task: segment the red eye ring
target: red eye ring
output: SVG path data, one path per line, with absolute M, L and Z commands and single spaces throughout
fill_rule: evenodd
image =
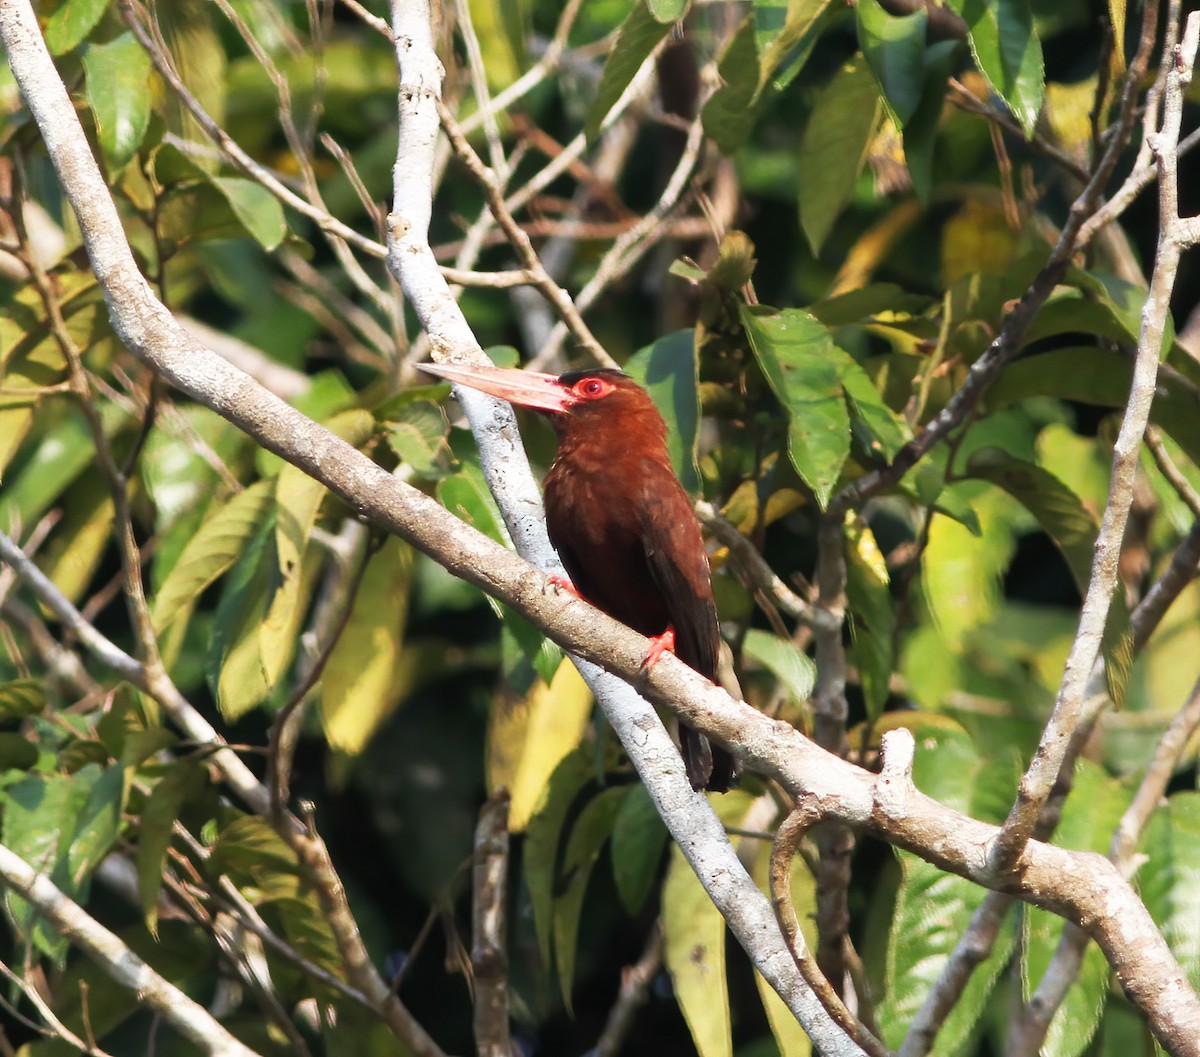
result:
M 602 398 L 614 391 L 616 387 L 610 383 L 600 378 L 593 377 L 582 379 L 572 387 L 572 391 L 579 400 L 594 400 Z

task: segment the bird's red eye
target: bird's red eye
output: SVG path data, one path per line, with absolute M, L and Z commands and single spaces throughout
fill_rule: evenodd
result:
M 611 383 L 599 378 L 592 377 L 581 380 L 573 387 L 573 391 L 578 398 L 586 400 L 598 399 L 607 395 L 614 390 L 615 386 Z

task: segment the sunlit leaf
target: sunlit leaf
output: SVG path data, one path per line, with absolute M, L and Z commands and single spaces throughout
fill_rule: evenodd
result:
M 798 75 L 813 49 L 833 0 L 755 0 L 754 7 L 757 31 L 757 43 L 761 54 L 760 73 L 762 80 L 760 92 L 770 80 L 780 90 Z
M 491 726 L 489 733 L 489 766 L 493 787 L 506 786 L 511 792 L 509 827 L 512 832 L 522 832 L 531 818 L 552 775 L 565 757 L 579 746 L 587 728 L 592 709 L 591 693 L 572 663 L 560 664 L 550 684 L 537 680 L 523 701 L 499 702 L 496 707 L 506 714 Z M 494 760 L 498 755 L 508 761 L 503 780 L 496 774 Z M 503 734 L 506 745 L 499 746 L 495 742 Z
M 821 507 L 825 505 L 839 477 L 850 447 L 850 420 L 842 388 L 840 363 L 834 352 L 830 333 L 809 314 L 797 309 L 774 310 L 763 307 L 742 306 L 741 319 L 762 372 L 789 415 L 788 451 L 793 465 L 813 491 Z
M 1132 792 L 1084 758 L 1076 767 L 1073 793 L 1065 802 L 1062 818 L 1055 833 L 1055 843 L 1068 848 L 1098 852 L 1107 851 L 1113 834 L 1129 801 Z M 1084 1052 L 1097 1029 L 1109 991 L 1109 969 L 1101 951 L 1090 943 L 1081 971 L 1052 1020 L 1042 1051 L 1050 1057 L 1075 1057 Z M 1063 931 L 1064 919 L 1047 911 L 1030 907 L 1025 948 L 1026 968 L 1023 974 L 1030 992 L 1041 979 L 1057 947 Z
M 131 33 L 127 32 L 104 44 L 89 44 L 82 58 L 86 79 L 86 92 L 89 105 L 96 120 L 99 142 L 113 170 L 120 169 L 132 158 L 140 146 L 149 124 L 151 97 L 149 85 L 151 63 L 147 54 Z
M 846 527 L 847 594 L 853 640 L 853 653 L 857 661 L 862 689 L 869 718 L 873 720 L 878 718 L 890 694 L 890 679 L 894 665 L 895 610 L 890 592 L 887 568 L 873 533 L 865 523 L 857 520 Z
M 321 675 L 321 715 L 326 738 L 332 748 L 353 755 L 358 754 L 399 704 L 409 675 L 402 661 L 404 637 L 409 601 L 413 556 L 411 546 L 396 537 L 389 537 L 369 560 L 347 622 Z
M 1140 850 L 1147 859 L 1138 874 L 1141 895 L 1175 956 L 1183 967 L 1193 987 L 1200 987 L 1200 794 L 1192 791 L 1173 793 L 1153 814 L 1141 841 Z
M 773 674 L 787 691 L 793 702 L 798 705 L 807 702 L 815 684 L 816 670 L 813 661 L 793 643 L 761 629 L 749 629 L 746 633 L 743 642 L 744 653 Z
M 52 55 L 59 56 L 69 51 L 81 43 L 100 20 L 108 6 L 108 0 L 61 0 L 46 19 L 43 32 L 46 44 Z
M 257 182 L 239 177 L 213 177 L 212 184 L 226 199 L 238 220 L 249 234 L 266 250 L 274 250 L 288 234 L 281 203 L 273 194 Z
M 647 0 L 647 8 L 656 20 L 663 23 L 673 23 L 682 19 L 687 13 L 691 0 Z
M 1044 91 L 1044 72 L 1041 46 L 1036 30 L 1029 0 L 959 0 L 954 4 L 967 22 L 969 40 L 976 63 L 992 87 L 1014 113 L 1028 137 L 1032 135 L 1041 107 Z
M 274 481 L 261 481 L 234 496 L 207 520 L 185 548 L 153 601 L 154 626 L 161 632 L 208 586 L 232 567 L 242 554 L 250 538 L 260 529 L 274 507 Z

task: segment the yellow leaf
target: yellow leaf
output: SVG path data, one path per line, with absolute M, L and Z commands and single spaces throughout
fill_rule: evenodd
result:
M 408 683 L 406 666 L 401 662 L 413 558 L 412 547 L 394 536 L 370 559 L 349 620 L 322 676 L 322 715 L 327 741 L 336 749 L 355 756 L 399 704 Z
M 590 719 L 592 700 L 590 692 L 573 664 L 562 663 L 548 686 L 539 678 L 524 699 L 507 706 L 499 702 L 494 710 L 488 744 L 488 778 L 491 791 L 507 785 L 511 795 L 509 827 L 513 833 L 524 830 L 552 773 L 564 757 L 580 744 Z

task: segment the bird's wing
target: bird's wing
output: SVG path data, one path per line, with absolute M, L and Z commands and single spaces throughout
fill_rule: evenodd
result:
M 714 682 L 717 676 L 720 638 L 707 558 L 690 499 L 669 469 L 666 473 L 647 475 L 645 492 L 639 505 L 642 535 L 647 566 L 655 586 L 666 601 L 671 622 L 675 629 L 677 657 Z

